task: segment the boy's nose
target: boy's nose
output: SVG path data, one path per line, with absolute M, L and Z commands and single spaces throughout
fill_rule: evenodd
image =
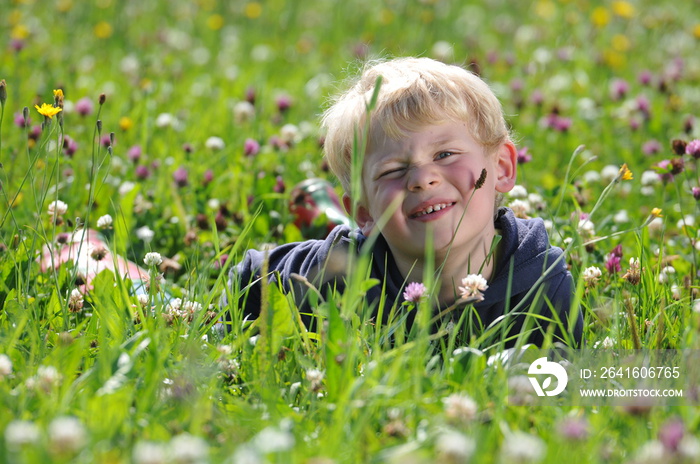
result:
M 414 166 L 409 170 L 408 183 L 408 188 L 410 191 L 423 190 L 429 189 L 440 184 L 440 177 L 435 168 L 429 165 L 426 166 Z

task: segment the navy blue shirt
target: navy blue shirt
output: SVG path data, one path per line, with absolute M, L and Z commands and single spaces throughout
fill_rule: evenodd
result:
M 525 329 L 529 330 L 528 343 L 542 345 L 549 320 L 560 321 L 553 326 L 554 341 L 563 340 L 563 333 L 569 334 L 569 341 L 578 346 L 582 341 L 583 321 L 579 309 L 571 309 L 573 281 L 560 248 L 550 246 L 547 233 L 542 219 L 517 219 L 509 208 L 499 208 L 495 220 L 495 225 L 501 237 L 494 274 L 489 282 L 482 301 L 475 303 L 469 326 L 476 336 L 497 326 L 497 334 L 506 340 L 506 346 L 513 346 L 516 335 Z M 245 291 L 239 302 L 245 318 L 256 318 L 260 313 L 260 275 L 265 259 L 270 282 L 280 282 L 286 292 L 292 290 L 303 313 L 304 323 L 313 330 L 315 325 L 304 296 L 309 287 L 298 276 L 305 278 L 325 295 L 324 289 L 330 285 L 342 291 L 348 253 L 372 246 L 369 276 L 381 282 L 367 291 L 366 300 L 376 308 L 383 295 L 385 304 L 383 315 L 389 314 L 391 307 L 404 301 L 403 292 L 407 283 L 399 271 L 387 243 L 380 234 L 373 244 L 359 230 L 344 226 L 338 226 L 324 239 L 285 244 L 268 251 L 249 250 L 243 261 L 230 270 L 230 285 L 238 284 Z M 450 312 L 449 316 L 456 321 L 464 308 Z M 415 310 L 407 315 L 407 324 L 412 325 Z M 527 313 L 535 313 L 544 317 L 527 317 Z

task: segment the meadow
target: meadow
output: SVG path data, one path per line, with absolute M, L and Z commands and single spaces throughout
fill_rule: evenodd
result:
M 403 463 L 462 462 L 700 463 L 700 418 L 697 386 L 671 407 L 633 400 L 624 406 L 582 406 L 560 401 L 536 405 L 521 397 L 507 370 L 487 362 L 503 348 L 487 337 L 464 340 L 454 332 L 439 337 L 425 329 L 392 332 L 372 321 L 362 295 L 371 283 L 355 270 L 347 291 L 317 300 L 328 322 L 318 334 L 305 331 L 292 300 L 270 285 L 265 318 L 252 328 L 240 323 L 222 331 L 221 317 L 241 318 L 235 307 L 218 304 L 227 290 L 227 274 L 248 249 L 310 238 L 324 227 L 300 230 L 289 207 L 291 189 L 306 178 L 323 178 L 342 193 L 323 160 L 319 116 L 329 100 L 368 59 L 397 56 L 428 56 L 477 71 L 499 95 L 519 149 L 518 186 L 503 201 L 521 216 L 544 218 L 553 244 L 563 248 L 576 284 L 575 304 L 583 308 L 585 344 L 595 349 L 696 350 L 700 347 L 698 202 L 700 198 L 700 5 L 697 0 L 682 2 L 565 0 L 456 2 L 399 0 L 221 1 L 11 0 L 0 14 L 0 271 L 0 462 L 17 463 Z M 113 253 L 141 266 L 149 275 L 139 297 L 135 282 L 105 270 L 86 286 L 75 264 L 41 266 L 44 252 L 61 248 L 75 230 L 99 229 Z M 427 321 L 429 308 L 423 304 L 411 308 Z M 89 259 L 104 259 L 98 249 Z

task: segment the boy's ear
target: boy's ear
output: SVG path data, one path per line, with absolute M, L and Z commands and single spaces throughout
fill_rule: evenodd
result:
M 509 141 L 501 145 L 502 146 L 498 149 L 497 158 L 497 172 L 498 176 L 496 180 L 496 190 L 501 193 L 509 192 L 515 185 L 517 174 L 517 151 L 513 143 Z
M 366 207 L 361 204 L 357 205 L 356 217 L 353 218 L 358 225 L 365 236 L 368 236 L 371 232 L 374 226 L 374 221 Z M 352 215 L 352 200 L 347 193 L 344 193 L 342 199 L 343 205 L 348 215 Z

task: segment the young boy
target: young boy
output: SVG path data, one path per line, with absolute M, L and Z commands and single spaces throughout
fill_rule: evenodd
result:
M 324 149 L 330 167 L 344 188 L 343 204 L 360 228 L 338 226 L 324 239 L 283 245 L 266 252 L 251 250 L 231 272 L 231 282 L 247 290 L 240 302 L 245 317 L 254 318 L 260 314 L 260 282 L 263 268 L 270 282 L 279 282 L 305 305 L 302 297 L 311 282 L 325 296 L 328 285 L 343 290 L 346 253 L 371 245 L 371 276 L 382 282 L 366 292 L 367 303 L 377 305 L 385 295 L 385 317 L 394 305 L 401 305 L 408 282 L 422 282 L 427 264 L 440 272 L 435 275 L 437 286 L 431 301 L 437 311 L 458 303 L 450 315 L 456 321 L 466 305 L 459 306 L 460 294 L 464 295 L 463 280 L 468 274 L 480 274 L 489 285 L 473 291 L 477 301 L 469 320 L 483 331 L 499 318 L 505 326 L 506 346 L 511 346 L 520 331 L 529 330 L 528 341 L 541 346 L 549 330 L 554 340 L 578 344 L 582 336 L 582 319 L 578 311 L 571 311 L 572 280 L 560 248 L 550 247 L 542 219 L 518 220 L 509 209 L 497 207 L 499 195 L 512 189 L 516 179 L 517 156 L 498 99 L 481 79 L 465 69 L 425 58 L 402 58 L 368 65 L 356 84 L 338 98 L 322 117 L 326 133 Z M 366 145 L 362 158 L 361 192 L 353 192 L 351 179 L 353 146 L 364 137 Z M 430 237 L 435 263 L 426 263 L 426 241 Z M 373 109 L 367 111 L 380 75 L 381 80 Z M 318 323 L 309 314 L 305 321 L 308 327 Z M 538 315 L 525 323 L 528 312 Z

